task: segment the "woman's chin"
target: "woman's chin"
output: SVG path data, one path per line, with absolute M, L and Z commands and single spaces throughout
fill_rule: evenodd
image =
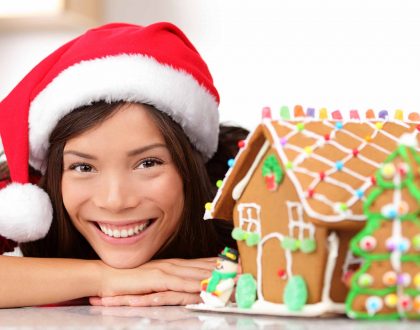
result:
M 111 253 L 108 252 L 103 255 L 99 253 L 98 254 L 101 260 L 107 265 L 113 268 L 122 269 L 129 269 L 138 267 L 150 260 L 152 256 L 147 256 L 143 254 L 139 256 L 132 253 L 123 253 L 119 252 Z

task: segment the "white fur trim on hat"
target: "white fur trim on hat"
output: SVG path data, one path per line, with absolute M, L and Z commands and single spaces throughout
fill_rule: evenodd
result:
M 141 55 L 130 55 L 124 54 L 85 61 L 75 64 L 64 70 L 43 90 L 37 95 L 30 105 L 29 120 L 30 163 L 35 169 L 43 170 L 43 163 L 48 147 L 48 137 L 60 119 L 73 110 L 81 106 L 90 104 L 96 101 L 122 101 L 145 103 L 153 106 L 166 113 L 182 126 L 193 145 L 209 159 L 217 149 L 219 117 L 218 110 L 218 104 L 214 96 L 202 86 L 189 74 L 158 62 L 153 58 Z
M 0 234 L 5 237 L 20 243 L 32 241 L 45 237 L 50 227 L 52 220 L 52 207 L 50 199 L 46 192 L 37 186 L 30 184 L 23 184 L 13 183 L 0 190 Z

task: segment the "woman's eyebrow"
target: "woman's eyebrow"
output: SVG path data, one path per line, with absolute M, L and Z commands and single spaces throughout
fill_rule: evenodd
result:
M 135 149 L 128 152 L 127 151 L 127 156 L 131 157 L 145 152 L 152 149 L 159 148 L 167 148 L 165 144 L 157 143 L 138 148 Z M 63 155 L 71 154 L 79 157 L 91 160 L 98 160 L 95 156 L 85 153 L 73 150 L 68 150 L 63 152 Z
M 164 144 L 160 143 L 155 143 L 157 144 L 153 144 L 142 147 L 132 150 L 127 153 L 127 156 L 131 157 L 145 152 L 152 149 L 159 148 L 166 148 L 168 147 Z
M 97 160 L 97 158 L 96 157 L 82 152 L 72 150 L 68 150 L 63 152 L 63 156 L 68 154 L 75 155 L 79 157 L 84 158 L 91 160 Z

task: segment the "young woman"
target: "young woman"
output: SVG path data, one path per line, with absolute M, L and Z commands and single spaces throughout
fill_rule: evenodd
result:
M 247 131 L 237 128 L 221 128 L 218 143 L 218 95 L 206 65 L 191 43 L 179 29 L 169 23 L 158 23 L 147 27 L 125 24 L 110 24 L 89 31 L 55 51 L 31 71 L 0 105 L 0 131 L 8 163 L 11 183 L 0 182 L 0 231 L 3 238 L 3 250 L 10 250 L 16 241 L 25 258 L 0 255 L 0 307 L 12 307 L 51 304 L 89 296 L 92 304 L 141 306 L 183 304 L 199 302 L 200 281 L 210 276 L 218 252 L 226 245 L 234 244 L 230 238 L 230 224 L 222 221 L 202 221 L 203 205 L 213 197 L 215 180 L 222 177 L 227 168 L 226 161 L 237 153 L 236 141 L 245 138 Z M 38 186 L 33 175 L 38 173 L 41 178 Z

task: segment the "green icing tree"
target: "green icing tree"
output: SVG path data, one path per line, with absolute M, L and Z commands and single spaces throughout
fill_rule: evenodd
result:
M 420 319 L 420 192 L 419 188 L 420 174 L 420 156 L 413 147 L 401 145 L 389 157 L 376 173 L 377 187 L 368 195 L 363 207 L 367 220 L 365 228 L 353 238 L 350 244 L 351 251 L 363 260 L 362 265 L 352 278 L 350 291 L 346 301 L 346 311 L 349 317 L 359 319 L 379 319 L 383 320 L 404 318 L 415 319 Z M 378 199 L 382 206 L 379 210 Z

